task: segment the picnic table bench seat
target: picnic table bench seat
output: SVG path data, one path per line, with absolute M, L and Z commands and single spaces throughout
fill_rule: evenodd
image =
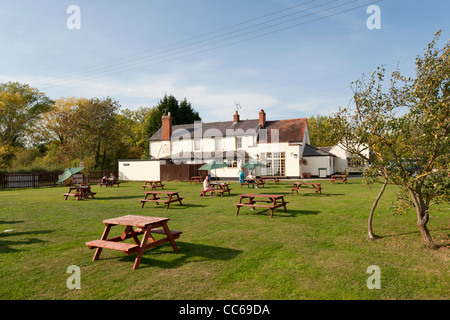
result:
M 262 179 L 256 179 L 254 183 L 255 184 L 259 187 L 260 186 L 264 187 L 265 183 L 266 182 Z M 241 190 L 243 185 L 247 185 L 247 181 L 245 178 L 241 184 L 240 182 Z M 251 181 L 250 184 L 253 184 Z
M 120 182 L 114 181 L 113 183 L 109 183 L 109 182 L 104 183 L 100 182 L 99 185 L 100 187 L 104 186 L 108 187 L 109 186 L 113 187 L 111 186 L 116 185 L 119 187 L 120 187 Z
M 135 253 L 135 252 L 139 247 L 139 245 L 122 242 L 114 242 L 106 240 L 94 240 L 86 243 L 86 244 L 90 249 L 97 248 L 106 248 L 110 249 L 119 250 L 128 255 Z

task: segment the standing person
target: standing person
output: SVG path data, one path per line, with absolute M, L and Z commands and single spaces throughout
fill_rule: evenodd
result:
M 244 183 L 245 177 L 244 171 L 242 167 L 241 166 L 238 174 L 239 178 L 239 182 L 240 184 Z
M 255 187 L 254 183 L 255 185 L 256 176 L 253 175 L 252 171 L 250 171 L 250 173 L 246 178 L 247 182 L 247 186 L 249 189 L 249 185 L 251 182 L 254 189 Z

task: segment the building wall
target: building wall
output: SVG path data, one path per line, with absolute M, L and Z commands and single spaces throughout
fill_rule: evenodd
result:
M 119 160 L 118 162 L 119 180 L 130 181 L 160 180 L 160 160 Z
M 366 168 L 368 164 L 362 167 L 349 167 L 348 164 L 348 160 L 351 156 L 351 154 L 347 153 L 343 147 L 339 144 L 337 145 L 332 147 L 329 152 L 335 155 L 336 155 L 335 164 L 335 171 L 338 172 L 345 172 L 343 171 L 352 172 L 362 172 L 364 168 L 365 166 Z M 364 152 L 365 156 L 369 156 L 369 150 L 365 150 Z
M 308 172 L 310 172 L 312 176 L 319 176 L 321 172 L 319 171 L 321 168 L 325 169 L 325 173 L 328 177 L 334 173 L 334 161 L 332 156 L 316 156 L 314 157 L 305 157 L 308 163 L 307 165 L 303 165 L 302 170 L 303 173 Z

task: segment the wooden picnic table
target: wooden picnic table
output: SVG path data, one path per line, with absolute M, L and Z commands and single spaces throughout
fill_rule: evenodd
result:
M 141 202 L 141 208 L 143 208 L 145 203 L 148 202 L 156 202 L 157 206 L 160 202 L 166 204 L 166 209 L 168 209 L 170 204 L 170 203 L 178 201 L 181 206 L 182 204 L 181 200 L 184 198 L 179 197 L 179 192 L 177 191 L 146 191 L 145 193 L 145 197 L 146 198 L 138 200 Z M 151 196 L 150 200 L 147 196 Z M 168 200 L 163 200 L 166 199 Z
M 190 185 L 193 182 L 199 183 L 197 182 L 202 183 L 203 181 L 203 180 L 202 176 L 192 176 L 190 179 Z
M 145 250 L 170 242 L 175 252 L 178 252 L 178 248 L 174 240 L 179 238 L 181 231 L 171 231 L 166 223 L 170 218 L 151 217 L 145 216 L 127 215 L 125 216 L 104 220 L 105 228 L 102 236 L 100 240 L 94 240 L 85 243 L 91 249 L 96 249 L 93 259 L 93 261 L 98 260 L 103 248 L 119 250 L 128 255 L 137 254 L 133 267 L 133 270 L 138 268 L 140 264 L 142 256 Z M 121 236 L 108 239 L 108 235 L 111 227 L 118 225 L 126 226 Z M 166 237 L 156 240 L 151 234 L 161 234 L 166 235 Z M 126 243 L 122 241 L 133 237 L 134 244 Z M 143 235 L 142 239 L 140 242 L 138 236 Z
M 238 204 L 236 204 L 237 209 L 236 214 L 237 216 L 239 213 L 239 209 L 242 207 L 252 207 L 253 210 L 256 207 L 269 208 L 271 211 L 270 219 L 273 217 L 274 209 L 280 207 L 284 207 L 284 211 L 286 212 L 286 204 L 289 203 L 284 201 L 284 195 L 276 194 L 241 194 L 240 199 Z M 254 204 L 257 202 L 263 202 L 268 204 Z M 243 199 L 248 199 L 248 202 L 242 203 Z M 263 199 L 257 199 L 261 197 Z
M 279 184 L 279 178 L 274 176 L 261 176 L 261 180 L 265 181 L 264 182 L 264 184 L 266 180 L 274 180 L 275 184 Z
M 67 200 L 69 196 L 71 196 L 75 197 L 77 201 L 81 199 L 88 199 L 89 195 L 92 198 L 94 198 L 95 192 L 92 192 L 91 188 L 88 184 L 87 186 L 73 186 L 69 187 L 69 192 L 62 195 L 66 198 L 63 200 Z
M 156 188 L 161 187 L 164 191 L 164 184 L 159 180 L 148 180 L 150 181 L 145 181 L 145 183 L 146 184 L 142 185 L 144 191 L 146 187 L 150 187 L 153 189 L 151 190 L 156 190 Z
M 293 196 L 293 192 L 296 191 L 298 195 L 298 190 L 311 190 L 315 191 L 316 193 L 316 195 L 317 197 L 319 192 L 321 195 L 322 186 L 321 188 L 321 183 L 307 182 L 294 182 L 293 184 L 293 188 L 291 189 L 291 193 Z M 300 188 L 303 186 L 312 186 L 312 189 L 310 188 Z
M 226 191 L 227 192 L 229 196 L 232 189 L 230 188 L 228 183 L 213 183 L 215 182 L 209 184 L 213 187 L 214 187 L 214 191 L 210 191 L 202 190 L 201 193 L 202 196 L 205 196 L 206 193 L 209 192 L 216 194 L 221 194 L 221 197 L 223 197 L 223 195 Z
M 347 175 L 331 175 L 330 182 L 332 183 L 336 181 L 336 180 L 340 180 L 344 183 L 347 183 Z

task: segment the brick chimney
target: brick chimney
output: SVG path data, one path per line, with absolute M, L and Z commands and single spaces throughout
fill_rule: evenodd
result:
M 168 115 L 163 115 L 162 118 L 162 139 L 165 140 L 170 140 L 172 133 L 172 119 L 171 114 L 172 113 L 168 112 Z
M 266 119 L 266 115 L 263 109 L 261 109 L 259 113 L 259 122 L 261 129 L 263 129 L 265 125 Z
M 235 123 L 239 122 L 239 115 L 237 110 L 233 116 L 233 123 Z

